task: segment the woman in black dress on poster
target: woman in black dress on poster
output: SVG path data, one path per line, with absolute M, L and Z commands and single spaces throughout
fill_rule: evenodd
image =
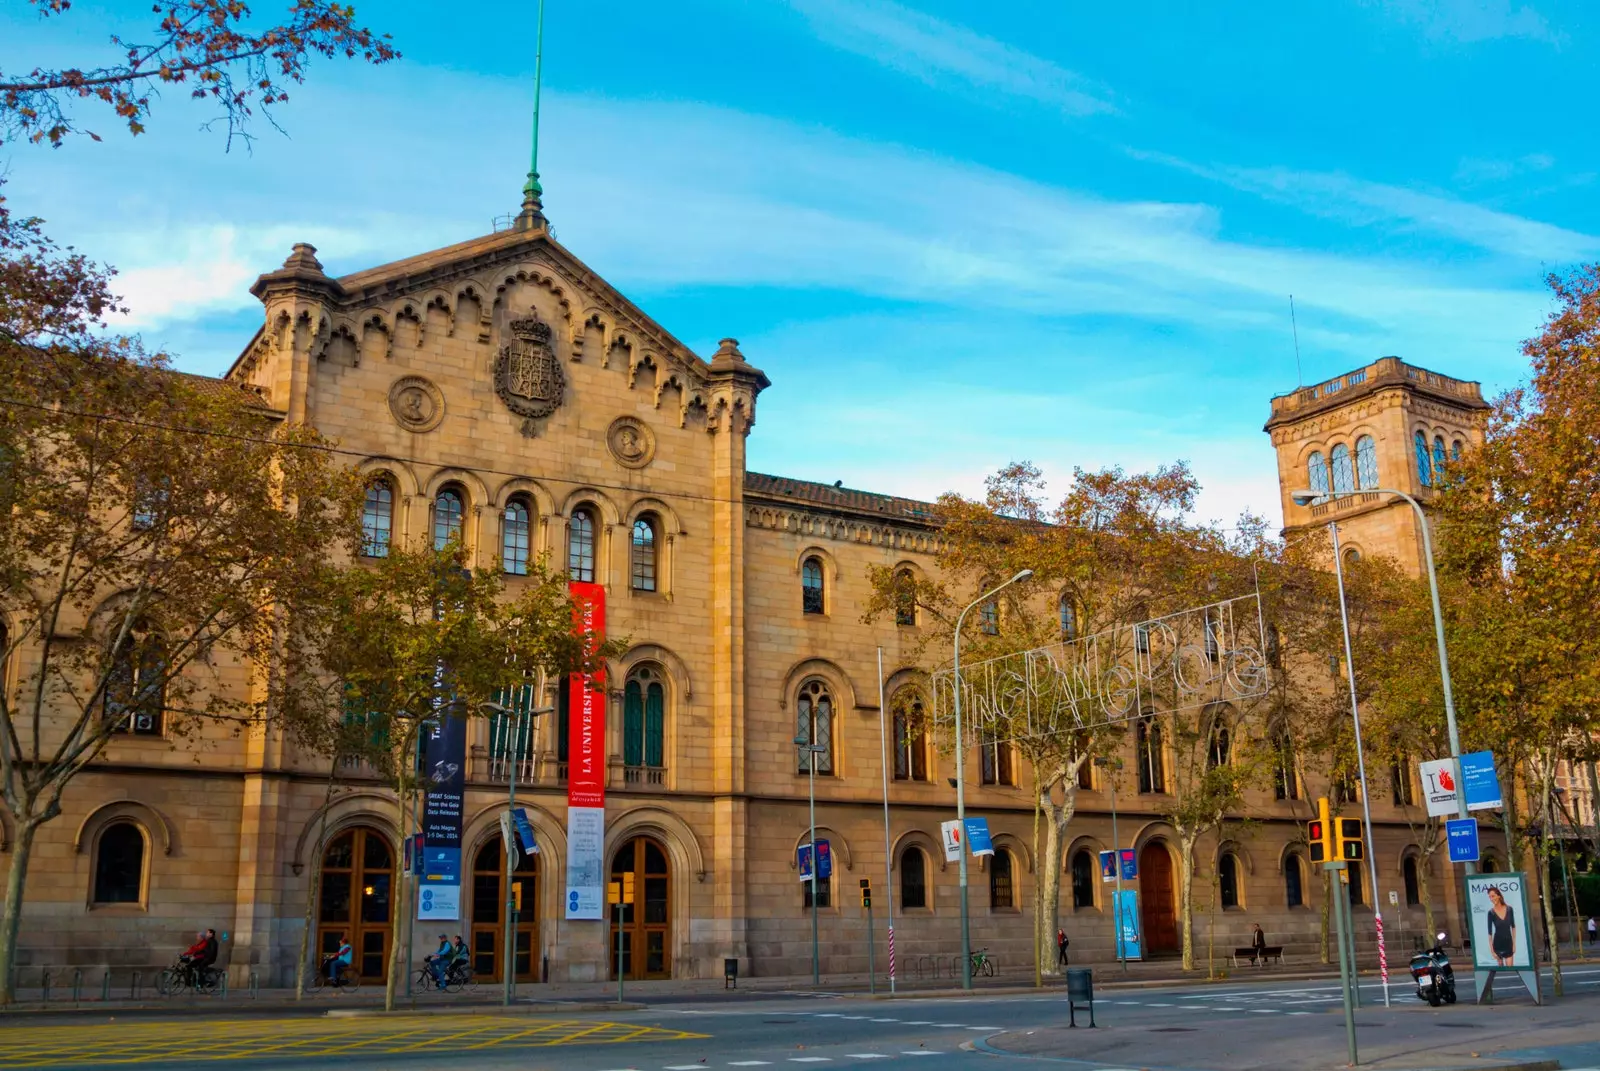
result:
M 1514 912 L 1506 902 L 1500 890 L 1492 886 L 1486 891 L 1491 903 L 1486 920 L 1492 953 L 1498 966 L 1508 967 L 1513 965 L 1515 949 L 1516 921 Z

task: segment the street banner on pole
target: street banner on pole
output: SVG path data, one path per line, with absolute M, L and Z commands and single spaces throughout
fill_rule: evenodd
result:
M 1137 899 L 1137 889 L 1122 889 L 1116 898 L 1116 928 L 1119 954 L 1123 959 L 1131 961 L 1142 959 L 1140 924 Z
M 1450 863 L 1476 862 L 1480 857 L 1478 820 L 1469 818 L 1467 819 L 1451 819 L 1446 822 L 1446 830 L 1449 858 Z
M 460 916 L 462 806 L 466 742 L 466 719 L 442 715 L 425 725 L 423 776 L 426 784 L 423 819 L 424 846 L 417 919 L 430 921 L 457 920 Z
M 1136 879 L 1137 875 L 1137 856 L 1134 849 L 1119 849 L 1121 872 L 1121 880 L 1128 881 Z
M 969 817 L 965 819 L 966 825 L 966 833 L 969 849 L 974 857 L 991 856 L 995 853 L 986 818 L 980 817 Z
M 818 882 L 829 880 L 832 875 L 832 858 L 829 840 L 819 838 L 816 843 L 815 857 L 819 865 L 817 877 Z M 809 882 L 812 876 L 812 863 L 813 857 L 811 845 L 807 844 L 797 848 L 797 865 L 800 881 Z
M 540 854 L 533 827 L 525 809 L 520 807 L 515 809 L 510 813 L 525 855 L 531 856 Z
M 1463 755 L 1460 759 L 1462 771 L 1462 788 L 1468 811 L 1503 808 L 1503 802 L 1492 753 L 1487 750 Z
M 503 811 L 498 817 L 504 847 L 508 857 L 509 871 L 514 874 L 520 862 L 517 840 L 513 835 L 513 828 L 510 814 Z
M 1424 761 L 1419 764 L 1420 779 L 1424 789 L 1428 817 L 1455 816 L 1459 812 L 1458 797 L 1458 787 L 1455 780 L 1454 759 Z
M 1117 878 L 1117 864 L 1116 853 L 1112 851 L 1100 851 L 1098 855 L 1100 866 L 1102 881 L 1106 883 L 1114 883 Z
M 573 675 L 569 682 L 568 857 L 565 917 L 569 920 L 601 920 L 605 918 L 604 846 L 605 836 L 606 722 L 603 672 Z M 575 630 L 591 637 L 594 645 L 605 636 L 604 588 L 595 583 L 571 581 L 568 590 L 575 603 Z
M 956 862 L 960 859 L 961 845 L 961 835 L 959 822 L 953 820 L 942 822 L 940 827 L 946 862 Z

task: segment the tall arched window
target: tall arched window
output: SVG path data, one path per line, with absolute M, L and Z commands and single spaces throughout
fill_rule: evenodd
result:
M 1450 459 L 1452 463 L 1460 461 L 1462 456 L 1464 447 L 1462 441 L 1458 439 L 1451 442 Z
M 980 740 L 980 783 L 987 785 L 1016 785 L 1016 777 L 1014 751 L 1010 743 L 996 739 L 991 735 Z
M 1356 464 L 1358 485 L 1360 490 L 1373 490 L 1379 486 L 1379 477 L 1377 464 L 1375 439 L 1369 435 L 1363 435 L 1356 440 Z
M 1077 619 L 1073 603 L 1070 595 L 1063 593 L 1058 602 L 1058 621 L 1060 636 L 1063 641 L 1073 641 L 1077 635 Z
M 1304 906 L 1304 875 L 1299 854 L 1291 854 L 1285 858 L 1284 871 L 1286 906 L 1292 908 Z
M 1078 910 L 1094 907 L 1095 861 L 1088 850 L 1080 850 L 1072 856 L 1070 867 L 1074 908 Z
M 390 546 L 392 527 L 393 493 L 392 486 L 387 479 L 379 478 L 368 484 L 365 493 L 362 520 L 362 555 L 370 557 L 387 557 Z
M 160 637 L 152 633 L 140 631 L 126 636 L 112 658 L 102 698 L 104 719 L 114 724 L 114 732 L 150 736 L 160 735 L 163 727 L 164 691 L 167 675 L 166 653 Z
M 822 614 L 824 610 L 824 590 L 823 569 L 821 560 L 815 557 L 808 557 L 802 564 L 802 608 L 804 614 Z
M 502 538 L 502 568 L 508 575 L 527 575 L 531 544 L 530 537 L 530 511 L 526 502 L 520 499 L 514 499 L 507 504 L 503 515 Z
M 1419 906 L 1421 902 L 1420 884 L 1417 857 L 1408 854 L 1403 861 L 1402 867 L 1405 896 L 1405 902 L 1407 906 Z
M 1208 745 L 1208 769 L 1214 769 L 1228 765 L 1231 761 L 1231 732 L 1225 710 L 1214 714 L 1209 730 Z
M 1144 794 L 1164 793 L 1166 789 L 1165 766 L 1161 725 L 1153 715 L 1145 715 L 1137 721 L 1136 736 L 1139 793 Z
M 1220 905 L 1223 909 L 1231 909 L 1240 907 L 1239 891 L 1240 893 L 1239 866 L 1237 856 L 1230 852 L 1222 854 L 1218 861 L 1218 886 Z
M 920 848 L 913 846 L 906 848 L 901 857 L 900 863 L 901 875 L 901 909 L 916 908 L 920 909 L 928 907 L 927 884 L 927 856 Z
M 1274 798 L 1281 800 L 1299 799 L 1299 784 L 1295 766 L 1292 739 L 1287 726 L 1280 721 L 1270 731 L 1270 741 L 1273 752 L 1273 768 Z
M 1435 436 L 1433 443 L 1433 462 L 1436 481 L 1442 479 L 1446 471 L 1447 461 L 1446 449 L 1444 441 L 1441 436 Z
M 916 626 L 916 602 L 915 577 L 911 569 L 900 569 L 894 574 L 895 586 L 895 614 L 896 624 L 900 626 Z
M 453 541 L 459 542 L 462 536 L 463 500 L 461 494 L 453 489 L 445 489 L 437 494 L 434 504 L 433 529 L 433 542 L 436 550 L 442 550 Z
M 99 835 L 96 851 L 93 896 L 95 904 L 140 903 L 143 884 L 143 870 L 145 859 L 145 838 L 139 827 L 132 822 L 118 821 L 107 825 Z
M 928 742 L 924 710 L 920 697 L 914 697 L 908 703 L 891 701 L 894 724 L 894 780 L 928 781 Z
M 571 580 L 582 582 L 593 582 L 595 578 L 595 542 L 596 526 L 593 512 L 587 507 L 581 507 L 573 512 L 569 520 L 568 573 Z
M 630 558 L 631 568 L 630 574 L 632 591 L 653 592 L 657 590 L 657 545 L 655 520 L 653 515 L 644 515 L 635 520 L 632 529 Z
M 1414 447 L 1415 459 L 1419 480 L 1422 486 L 1430 488 L 1433 484 L 1433 472 L 1429 450 L 1425 434 L 1420 430 L 1414 433 Z
M 1330 486 L 1328 469 L 1326 460 L 1320 451 L 1315 451 L 1308 457 L 1307 464 L 1308 488 L 1319 495 L 1329 494 Z
M 834 772 L 833 753 L 833 721 L 834 705 L 830 691 L 823 681 L 812 679 L 801 686 L 796 703 L 797 730 L 796 735 L 798 764 L 797 773 L 808 774 L 814 766 L 817 775 L 830 775 Z
M 645 768 L 645 780 L 651 780 L 650 771 L 659 771 L 664 765 L 664 708 L 665 692 L 661 674 L 653 666 L 640 666 L 629 675 L 624 692 L 623 754 L 625 767 L 634 770 Z M 657 776 L 652 783 L 660 783 Z
M 990 599 L 980 607 L 980 628 L 985 635 L 994 636 L 999 635 L 999 608 L 996 600 Z
M 1336 494 L 1351 492 L 1354 488 L 1354 483 L 1349 446 L 1343 443 L 1334 445 L 1330 452 L 1330 460 L 1333 489 Z
M 989 857 L 989 877 L 991 910 L 1015 908 L 1015 894 L 1013 878 L 1013 861 L 1010 852 L 1003 848 L 997 848 L 993 856 Z

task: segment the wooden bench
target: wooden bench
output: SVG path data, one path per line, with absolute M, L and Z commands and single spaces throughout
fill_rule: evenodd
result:
M 1232 953 L 1233 966 L 1238 967 L 1242 960 L 1253 965 L 1257 965 L 1257 950 L 1253 947 L 1236 947 Z M 1266 946 L 1260 950 L 1260 958 L 1262 966 L 1270 962 L 1275 962 L 1281 965 L 1283 961 L 1283 946 Z

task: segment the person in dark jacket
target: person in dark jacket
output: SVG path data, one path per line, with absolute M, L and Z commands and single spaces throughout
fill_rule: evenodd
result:
M 1058 949 L 1058 966 L 1064 967 L 1069 965 L 1068 948 L 1069 944 L 1069 940 L 1063 928 L 1059 928 L 1056 936 Z
M 204 948 L 198 966 L 203 969 L 210 968 L 216 964 L 220 952 L 220 948 L 216 932 L 213 928 L 208 928 L 204 935 Z
M 1259 924 L 1253 924 L 1252 945 L 1252 959 L 1259 966 L 1265 966 L 1266 940 L 1262 929 Z

